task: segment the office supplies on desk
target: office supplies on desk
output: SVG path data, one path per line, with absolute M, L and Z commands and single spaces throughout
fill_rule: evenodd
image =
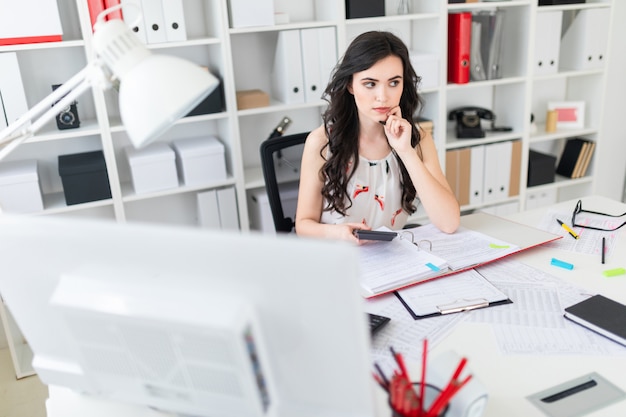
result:
M 576 417 L 584 415 L 600 409 L 611 404 L 622 400 L 626 397 L 626 393 L 596 372 L 579 377 L 539 392 L 526 397 L 528 400 L 550 417 Z
M 562 221 L 558 219 L 557 220 L 557 221 L 561 227 L 569 233 L 574 239 L 578 239 L 579 237 L 579 235 L 572 230 L 569 226 Z
M 434 417 L 446 415 L 454 396 L 472 380 L 473 375 L 467 374 L 462 378 L 460 377 L 467 362 L 467 358 L 461 358 L 451 376 L 447 380 L 439 379 L 439 386 L 428 383 L 426 370 L 427 366 L 428 342 L 426 338 L 423 341 L 422 356 L 421 379 L 416 382 L 412 381 L 406 367 L 402 354 L 395 351 L 393 347 L 389 347 L 393 359 L 398 368 L 394 370 L 391 378 L 387 378 L 378 364 L 374 364 L 377 372 L 373 373 L 374 378 L 377 382 L 389 395 L 389 403 L 392 409 L 392 417 Z M 471 414 L 464 411 L 457 416 L 480 416 L 482 410 L 471 408 Z M 444 373 L 439 372 L 440 377 Z
M 551 265 L 566 269 L 571 270 L 574 268 L 574 265 L 570 263 L 554 258 L 552 258 L 551 261 Z
M 622 268 L 614 268 L 616 269 L 612 269 L 603 271 L 603 275 L 607 277 L 611 277 L 621 275 L 626 274 L 626 269 Z
M 377 242 L 359 246 L 361 267 L 361 279 L 362 295 L 367 298 L 374 297 L 446 275 L 471 269 L 532 247 L 558 239 L 562 237 L 548 232 L 507 220 L 497 216 L 480 212 L 461 217 L 461 225 L 455 233 L 449 234 L 442 232 L 431 224 L 405 230 L 399 233 L 399 237 L 390 242 L 381 243 Z
M 398 234 L 397 232 L 381 230 L 367 230 L 355 229 L 354 234 L 358 239 L 363 240 L 392 241 Z
M 606 237 L 602 237 L 601 256 L 601 263 L 604 264 L 605 264 L 605 260 L 606 244 Z
M 432 280 L 428 282 L 398 291 L 396 295 L 414 319 L 420 319 L 493 306 L 511 303 L 507 295 L 496 288 L 475 269 L 471 269 L 445 278 Z
M 568 307 L 564 311 L 564 317 L 576 323 L 586 327 L 614 341 L 626 346 L 626 305 L 625 305 L 599 294 L 597 294 L 587 299 Z

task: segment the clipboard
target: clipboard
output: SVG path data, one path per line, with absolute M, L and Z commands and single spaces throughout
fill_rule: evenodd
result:
M 475 269 L 471 269 L 444 278 L 430 281 L 398 291 L 394 293 L 399 300 L 415 320 L 439 316 L 512 303 L 508 296 L 497 288 Z

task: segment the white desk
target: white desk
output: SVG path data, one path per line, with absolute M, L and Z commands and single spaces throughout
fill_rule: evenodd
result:
M 626 359 L 612 356 L 571 356 L 502 355 L 489 325 L 472 323 L 460 323 L 453 332 L 433 349 L 432 356 L 450 349 L 466 357 L 474 375 L 488 387 L 489 399 L 484 417 L 546 417 L 543 413 L 526 399 L 527 396 L 594 371 L 626 391 Z M 593 293 L 600 293 L 626 304 L 626 275 L 606 279 L 602 274 L 603 270 L 626 266 L 626 226 L 620 232 L 620 240 L 612 255 L 603 266 L 599 257 L 550 248 L 540 247 L 515 255 L 511 258 L 520 261 L 568 281 Z M 626 204 L 599 197 L 586 197 L 582 199 L 584 209 L 616 214 L 626 213 Z M 508 218 L 531 226 L 537 226 L 546 212 L 546 208 L 510 215 Z M 614 417 L 626 415 L 626 399 L 587 416 L 594 417 Z M 575 268 L 571 271 L 549 265 L 552 256 L 573 264 Z M 574 209 L 576 200 L 548 207 L 570 212 Z M 385 416 L 381 408 L 380 415 Z
M 469 359 L 468 363 L 474 375 L 488 387 L 489 399 L 484 417 L 545 417 L 543 413 L 527 400 L 527 396 L 591 372 L 597 372 L 626 391 L 626 362 L 623 358 L 595 356 L 568 356 L 502 355 L 489 325 L 470 323 L 460 323 L 450 335 L 433 349 L 431 356 L 449 350 L 453 350 Z M 514 259 L 523 262 L 582 287 L 592 293 L 601 293 L 626 304 L 626 276 L 606 278 L 601 274 L 603 270 L 619 267 L 626 267 L 626 227 L 620 233 L 621 239 L 611 256 L 603 266 L 598 257 L 540 247 L 515 255 Z M 107 412 L 98 414 L 94 412 L 105 405 L 99 400 L 88 400 L 58 387 L 50 387 L 50 398 L 49 417 L 71 417 L 66 406 L 70 403 L 80 404 L 80 411 L 77 415 L 87 415 L 86 410 L 93 406 L 93 415 L 164 416 L 169 415 L 119 404 L 107 405 Z M 626 211 L 626 205 L 599 197 L 585 197 L 583 201 L 583 208 L 617 214 Z M 536 227 L 547 209 L 543 208 L 509 216 L 513 220 Z M 626 415 L 626 399 L 589 415 L 591 417 L 616 417 Z M 381 389 L 377 389 L 378 416 L 389 417 L 386 393 Z M 552 256 L 574 264 L 575 268 L 571 271 L 553 267 L 549 264 Z M 573 211 L 575 201 L 558 204 L 549 208 Z

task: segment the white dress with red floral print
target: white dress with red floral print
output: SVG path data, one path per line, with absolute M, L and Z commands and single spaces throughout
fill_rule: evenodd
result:
M 336 212 L 322 211 L 321 222 L 327 224 L 337 224 L 351 222 L 361 222 L 374 229 L 385 226 L 393 230 L 401 229 L 406 223 L 408 218 L 408 213 L 402 209 L 401 171 L 398 162 L 392 152 L 386 158 L 373 161 L 360 157 L 356 172 L 351 179 L 348 185 L 348 192 L 353 205 L 346 210 L 346 217 Z

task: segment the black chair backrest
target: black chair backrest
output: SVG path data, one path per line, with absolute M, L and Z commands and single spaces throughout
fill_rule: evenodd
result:
M 290 217 L 286 216 L 280 191 L 280 184 L 284 182 L 294 183 L 299 181 L 300 173 L 300 164 L 303 145 L 309 132 L 300 133 L 276 137 L 265 140 L 260 147 L 261 161 L 266 190 L 275 227 L 277 232 L 291 232 L 294 228 L 295 224 L 295 220 Z

